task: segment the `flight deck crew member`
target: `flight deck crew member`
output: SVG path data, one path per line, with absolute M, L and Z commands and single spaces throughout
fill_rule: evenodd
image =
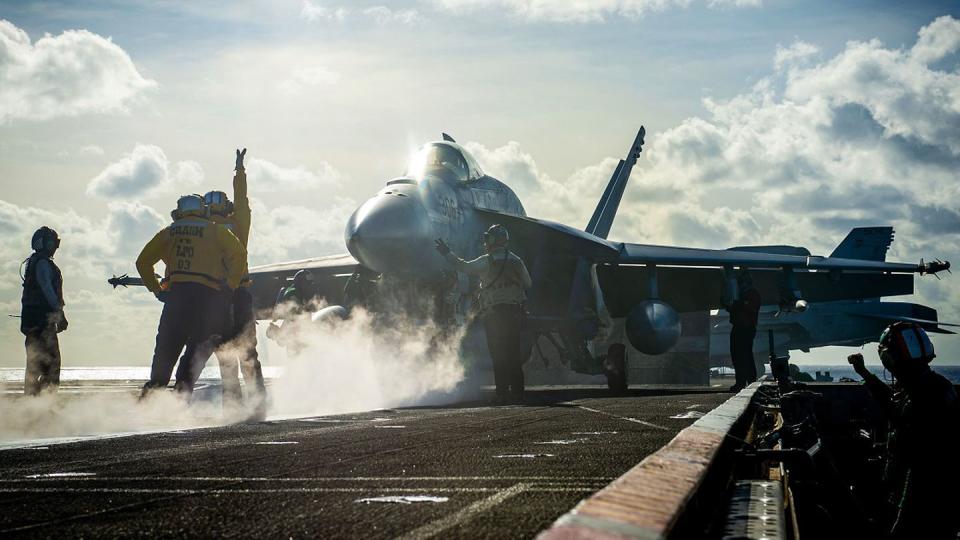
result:
M 202 196 L 188 195 L 180 198 L 173 214 L 174 222 L 155 235 L 142 250 L 136 262 L 137 269 L 146 288 L 155 294 L 164 304 L 159 324 L 150 378 L 143 388 L 142 396 L 146 397 L 153 389 L 166 387 L 179 354 L 189 341 L 200 344 L 200 348 L 219 338 L 227 331 L 225 327 L 229 316 L 229 298 L 240 283 L 245 271 L 246 251 L 236 236 L 225 227 L 208 219 Z M 154 265 L 161 260 L 165 263 L 170 289 L 164 292 L 154 273 Z M 192 391 L 192 381 L 178 379 L 177 390 L 187 392 Z
M 510 398 L 516 401 L 522 400 L 524 388 L 523 364 L 525 351 L 523 346 L 522 329 L 526 291 L 532 284 L 527 268 L 520 258 L 508 250 L 509 236 L 507 231 L 502 225 L 493 225 L 484 234 L 484 246 L 487 253 L 471 261 L 465 261 L 454 254 L 441 238 L 436 241 L 437 249 L 451 265 L 464 274 L 480 277 L 480 305 L 489 350 L 493 364 L 497 401 L 503 402 Z
M 62 273 L 52 259 L 60 244 L 60 238 L 54 230 L 44 226 L 37 230 L 32 237 L 31 245 L 34 252 L 25 262 L 26 267 L 22 275 L 23 283 L 21 321 L 21 331 L 25 336 L 26 362 L 24 389 L 25 395 L 38 395 L 42 389 L 56 392 L 59 386 L 61 362 L 57 333 L 67 329 L 68 323 L 63 311 Z
M 290 354 L 296 356 L 302 351 L 305 345 L 300 338 L 301 324 L 308 315 L 308 309 L 314 299 L 315 293 L 312 274 L 309 270 L 303 269 L 296 272 L 290 285 L 281 289 L 277 297 L 271 322 L 266 331 L 268 337 L 287 349 Z
M 930 370 L 929 363 L 935 356 L 933 345 L 923 328 L 913 323 L 897 322 L 887 328 L 880 337 L 878 349 L 882 365 L 896 378 L 893 387 L 889 386 L 867 370 L 861 354 L 850 355 L 847 360 L 864 380 L 865 385 L 889 421 L 884 479 L 889 488 L 896 516 L 889 531 L 892 538 L 955 539 L 960 528 L 956 506 L 957 497 L 954 490 L 960 478 L 955 462 L 960 453 L 960 400 L 952 384 L 946 378 Z
M 315 288 L 313 282 L 313 274 L 308 270 L 304 269 L 296 272 L 290 285 L 284 288 L 279 292 L 274 310 L 274 320 L 285 319 L 302 315 L 314 297 L 315 293 Z
M 760 295 L 754 286 L 752 280 L 746 271 L 742 271 L 737 278 L 739 297 L 727 306 L 732 328 L 730 335 L 730 351 L 731 359 L 735 372 L 735 385 L 729 389 L 733 392 L 738 392 L 757 379 L 756 367 L 753 354 L 753 344 L 757 329 L 759 313 L 762 303 Z
M 252 295 L 249 288 L 252 282 L 247 275 L 247 263 L 245 259 L 243 272 L 244 278 L 231 299 L 232 313 L 232 325 L 216 352 L 221 375 L 224 403 L 236 406 L 243 402 L 238 372 L 238 366 L 248 390 L 248 401 L 253 419 L 263 419 L 266 414 L 266 393 L 262 370 L 257 351 L 256 322 Z M 220 191 L 210 191 L 203 197 L 212 221 L 224 225 L 234 233 L 243 246 L 247 249 L 251 224 L 251 212 L 247 191 L 247 179 L 243 162 L 246 151 L 237 149 L 233 182 L 234 200 L 230 201 L 226 194 Z M 189 343 L 178 369 L 178 379 L 182 376 L 180 371 L 189 368 L 194 384 L 213 349 L 197 350 L 197 344 Z M 183 362 L 187 358 L 194 358 L 198 363 Z

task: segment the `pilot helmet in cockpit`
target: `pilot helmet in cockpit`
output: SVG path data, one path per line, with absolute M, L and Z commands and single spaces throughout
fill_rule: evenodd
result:
M 439 143 L 432 143 L 423 147 L 414 157 L 408 171 L 408 175 L 418 180 L 422 179 L 426 176 L 437 176 L 452 179 L 456 181 L 467 181 L 470 177 L 470 171 L 467 163 L 462 153 L 456 148 L 450 145 Z

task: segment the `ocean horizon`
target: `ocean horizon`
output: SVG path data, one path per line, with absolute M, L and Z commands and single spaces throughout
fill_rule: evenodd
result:
M 91 366 L 89 367 L 64 367 L 61 371 L 61 382 L 127 381 L 145 381 L 149 379 L 150 366 Z M 835 382 L 845 378 L 860 381 L 859 377 L 848 364 L 837 365 L 798 365 L 800 371 L 815 377 L 817 372 L 832 377 Z M 24 368 L 5 367 L 0 369 L 0 383 L 9 383 L 22 382 L 24 377 Z M 949 365 L 941 366 L 933 365 L 932 369 L 956 384 L 960 384 L 960 366 Z M 215 381 L 220 379 L 218 366 L 215 364 L 206 366 L 200 376 L 200 380 Z M 265 379 L 275 379 L 283 376 L 284 366 L 262 366 Z M 891 375 L 881 366 L 867 365 L 868 369 L 883 380 L 891 380 Z M 732 368 L 724 368 L 726 373 L 732 374 Z M 770 373 L 768 364 L 766 374 Z

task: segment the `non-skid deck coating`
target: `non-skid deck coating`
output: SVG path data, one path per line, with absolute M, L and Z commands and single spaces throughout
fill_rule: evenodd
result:
M 446 407 L 414 408 L 144 435 L 0 452 L 0 536 L 204 536 L 417 538 L 434 537 L 533 537 L 586 496 L 600 489 L 667 442 L 695 419 L 670 418 L 692 410 L 709 411 L 731 395 L 714 391 L 679 390 L 633 391 L 629 396 L 613 398 L 601 390 L 545 389 L 531 392 L 528 406 L 492 407 L 470 404 Z

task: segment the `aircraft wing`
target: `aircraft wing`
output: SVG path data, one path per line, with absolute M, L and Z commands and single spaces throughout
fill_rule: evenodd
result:
M 894 314 L 851 313 L 848 314 L 852 316 L 879 320 L 887 322 L 895 322 L 900 321 L 918 324 L 930 332 L 946 334 L 956 334 L 956 332 L 941 327 L 960 327 L 960 324 L 948 323 L 941 322 L 937 320 L 932 320 Z
M 706 249 L 612 242 L 566 225 L 546 220 L 505 214 L 491 210 L 476 208 L 476 212 L 490 224 L 499 223 L 509 230 L 512 238 L 517 239 L 521 245 L 536 246 L 542 250 L 585 258 L 595 263 L 606 263 L 669 266 L 680 267 L 747 267 L 753 269 L 769 268 L 803 270 L 818 270 L 864 272 L 909 273 L 936 273 L 950 268 L 948 262 L 935 261 L 917 264 L 854 259 L 721 249 Z
M 748 251 L 702 249 L 638 244 L 620 243 L 620 255 L 616 262 L 623 264 L 649 264 L 675 266 L 695 266 L 769 268 L 785 268 L 813 270 L 854 271 L 912 273 L 934 273 L 949 268 L 949 263 L 934 262 L 917 264 L 814 256 L 807 256 Z
M 649 298 L 650 266 L 656 266 L 659 298 L 669 303 L 679 312 L 722 308 L 725 287 L 724 268 L 750 268 L 755 285 L 766 303 L 777 303 L 781 297 L 785 270 L 790 270 L 795 287 L 809 303 L 913 294 L 913 273 L 935 273 L 949 268 L 949 263 L 937 261 L 917 264 L 803 255 L 796 252 L 776 253 L 727 249 L 717 250 L 612 242 L 559 223 L 477 209 L 478 213 L 488 222 L 503 224 L 510 232 L 512 241 L 523 254 L 545 253 L 583 259 L 597 265 L 598 280 L 608 309 L 614 317 L 622 317 L 638 302 Z
M 253 282 L 251 289 L 255 303 L 255 308 L 259 311 L 272 309 L 276 301 L 279 291 L 284 287 L 297 271 L 304 269 L 311 271 L 317 294 L 333 305 L 342 302 L 343 290 L 347 280 L 359 267 L 359 263 L 349 254 L 342 254 L 259 266 L 250 269 L 249 274 Z
M 597 261 L 616 261 L 619 253 L 618 245 L 591 234 L 560 223 L 527 217 L 505 214 L 491 210 L 474 208 L 478 215 L 489 224 L 501 224 L 508 229 L 512 243 L 522 246 L 536 246 L 538 250 L 575 257 L 584 257 Z
M 861 273 L 800 272 L 795 272 L 797 286 L 806 302 L 819 302 L 913 294 L 913 277 L 909 274 Z M 699 311 L 722 308 L 725 286 L 723 268 L 666 266 L 656 268 L 659 297 L 680 312 Z M 651 271 L 645 266 L 601 264 L 597 266 L 597 276 L 607 309 L 613 317 L 624 317 L 635 304 L 650 298 L 648 285 Z M 765 304 L 775 304 L 781 296 L 782 270 L 768 268 L 750 270 L 754 285 Z

